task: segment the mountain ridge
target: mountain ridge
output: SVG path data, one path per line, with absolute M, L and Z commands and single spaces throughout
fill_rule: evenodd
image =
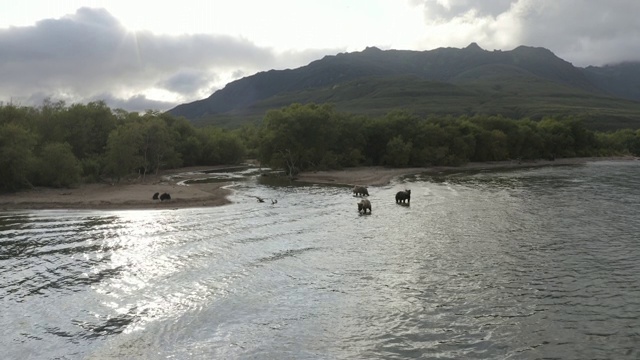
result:
M 304 92 L 310 95 L 338 86 L 343 86 L 357 79 L 394 78 L 410 77 L 421 81 L 446 83 L 464 87 L 477 86 L 479 96 L 491 89 L 498 90 L 505 87 L 513 87 L 519 82 L 521 95 L 526 97 L 528 81 L 552 89 L 563 86 L 563 92 L 572 89 L 577 94 L 637 102 L 640 110 L 640 62 L 630 62 L 602 67 L 579 68 L 558 57 L 548 49 L 523 45 L 507 51 L 498 50 L 490 51 L 482 49 L 474 42 L 464 48 L 453 48 L 449 47 L 423 51 L 401 50 L 384 50 L 374 47 L 367 47 L 362 51 L 325 56 L 306 65 L 293 69 L 263 71 L 232 82 L 204 99 L 176 106 L 167 112 L 194 121 L 208 117 L 231 116 L 258 116 L 266 110 L 264 104 L 273 103 L 277 106 L 286 105 L 287 101 L 282 97 L 288 94 L 299 101 L 306 102 L 300 94 Z M 404 106 L 399 98 L 397 104 L 389 106 L 400 108 Z M 339 104 L 343 101 L 338 98 L 333 101 Z M 408 97 L 407 102 L 417 100 Z M 278 97 L 282 100 L 274 103 Z

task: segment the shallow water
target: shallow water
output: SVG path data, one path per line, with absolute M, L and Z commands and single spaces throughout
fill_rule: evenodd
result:
M 0 345 L 9 359 L 74 358 L 291 358 L 300 359 L 439 358 L 522 359 L 545 358 L 580 359 L 588 358 L 637 359 L 640 354 L 640 162 L 594 162 L 583 166 L 555 167 L 437 176 L 422 175 L 405 178 L 384 187 L 369 187 L 372 215 L 359 215 L 349 187 L 272 185 L 260 182 L 259 178 L 235 184 L 234 204 L 222 207 L 173 210 L 97 211 L 25 211 L 0 213 L 0 305 L 2 309 Z M 406 188 L 412 189 L 411 206 L 395 205 L 394 194 Z M 258 204 L 253 195 L 268 199 Z

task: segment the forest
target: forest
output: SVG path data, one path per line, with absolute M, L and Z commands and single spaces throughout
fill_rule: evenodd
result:
M 336 169 L 359 166 L 420 167 L 434 165 L 460 165 L 475 161 L 525 160 L 596 156 L 632 155 L 640 157 L 640 130 L 622 129 L 605 132 L 589 130 L 579 118 L 512 119 L 497 115 L 453 116 L 438 115 L 421 117 L 405 111 L 393 111 L 378 117 L 339 112 L 330 104 L 297 104 L 267 111 L 261 122 L 234 128 L 196 127 L 185 118 L 150 110 L 143 114 L 110 108 L 103 101 L 68 105 L 63 102 L 46 101 L 40 106 L 34 107 L 0 104 L 0 191 L 5 192 L 38 186 L 51 187 L 74 187 L 81 183 L 130 181 L 167 169 L 192 166 L 209 166 L 239 163 L 249 158 L 259 160 L 263 165 L 284 170 L 291 177 L 300 171 Z

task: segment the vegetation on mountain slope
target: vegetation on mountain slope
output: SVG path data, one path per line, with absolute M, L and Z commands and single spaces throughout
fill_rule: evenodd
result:
M 539 120 L 546 116 L 564 117 L 569 116 L 581 118 L 589 129 L 602 130 L 640 127 L 640 89 L 636 80 L 640 77 L 640 63 L 629 63 L 602 67 L 578 68 L 556 56 L 547 49 L 522 46 L 510 51 L 486 51 L 471 43 L 466 49 L 444 48 L 428 51 L 381 50 L 376 48 L 368 48 L 362 52 L 348 53 L 329 56 L 296 69 L 263 72 L 232 82 L 206 99 L 179 106 L 169 111 L 173 115 L 185 117 L 198 126 L 214 124 L 225 127 L 235 127 L 260 121 L 269 109 L 284 107 L 296 103 L 329 103 L 341 111 L 376 116 L 381 116 L 392 111 L 408 111 L 420 116 L 441 115 L 461 116 L 492 115 Z

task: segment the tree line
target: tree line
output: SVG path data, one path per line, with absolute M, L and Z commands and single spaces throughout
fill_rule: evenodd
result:
M 196 128 L 184 118 L 177 118 L 165 113 L 149 111 L 143 114 L 111 109 L 102 101 L 66 106 L 64 102 L 45 102 L 41 107 L 21 107 L 10 104 L 0 106 L 0 191 L 9 191 L 36 186 L 68 187 L 83 183 L 98 182 L 106 179 L 117 181 L 130 176 L 143 177 L 147 174 L 156 174 L 162 169 L 190 166 L 236 163 L 244 159 L 246 150 L 237 135 L 229 131 L 213 127 Z
M 375 118 L 339 112 L 329 105 L 305 104 L 295 104 L 288 107 L 267 112 L 259 129 L 261 133 L 257 154 L 261 162 L 286 169 L 289 174 L 309 169 L 332 169 L 364 165 L 377 165 L 395 167 L 420 167 L 436 165 L 458 166 L 470 162 L 547 159 L 577 157 L 622 155 L 629 154 L 640 156 L 640 130 L 623 129 L 613 132 L 597 132 L 586 129 L 580 119 L 547 117 L 539 121 L 527 119 L 511 119 L 498 115 L 454 116 L 435 116 L 424 118 L 402 111 L 390 112 L 386 116 Z
M 336 111 L 330 104 L 296 104 L 268 111 L 261 122 L 231 130 L 212 126 L 194 127 L 188 120 L 165 113 L 150 111 L 143 114 L 110 108 L 102 101 L 67 106 L 64 102 L 45 101 L 41 107 L 23 107 L 10 104 L 0 106 L 0 191 L 11 191 L 34 186 L 69 187 L 83 182 L 114 181 L 157 173 L 163 169 L 238 163 L 247 158 L 257 158 L 263 165 L 284 169 L 291 177 L 300 171 L 376 165 L 396 167 L 442 165 L 459 165 L 474 161 L 490 161 L 632 154 L 640 157 L 640 131 L 625 129 L 612 132 L 595 132 L 584 127 L 578 118 L 546 118 L 539 121 L 485 115 L 471 116 L 436 116 L 424 118 L 402 111 L 391 112 L 381 118 Z

